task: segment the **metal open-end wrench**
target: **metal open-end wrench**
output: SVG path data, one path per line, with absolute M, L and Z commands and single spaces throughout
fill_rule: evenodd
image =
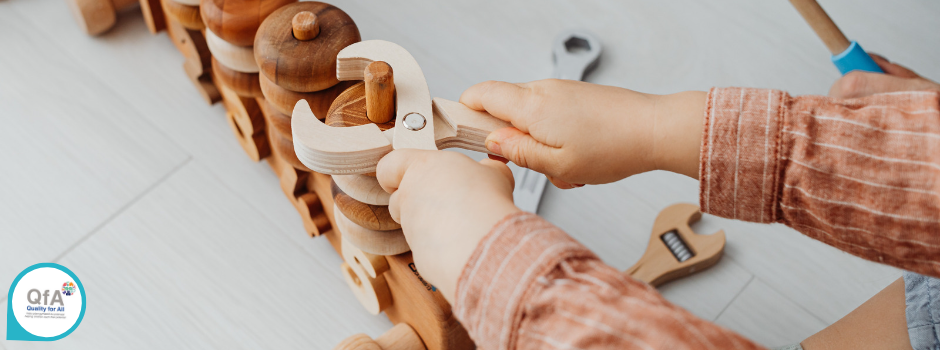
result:
M 556 37 L 553 47 L 554 72 L 551 77 L 558 79 L 583 80 L 586 73 L 597 66 L 602 48 L 600 41 L 591 33 L 582 29 L 570 29 L 563 32 Z M 516 180 L 516 185 L 513 194 L 515 204 L 521 209 L 528 212 L 537 213 L 539 205 L 547 180 L 545 176 L 533 170 L 521 168 L 515 165 L 510 165 Z

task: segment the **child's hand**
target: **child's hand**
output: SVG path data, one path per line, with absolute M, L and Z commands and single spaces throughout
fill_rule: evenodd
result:
M 927 90 L 940 92 L 940 85 L 921 76 L 907 68 L 890 62 L 879 55 L 871 54 L 874 61 L 881 67 L 885 74 L 856 71 L 850 72 L 836 81 L 832 86 L 829 92 L 830 97 L 846 99 L 863 97 L 875 94 L 900 91 L 914 91 Z
M 414 150 L 394 150 L 380 160 L 377 166 L 377 178 L 383 188 L 391 193 L 389 211 L 393 219 L 400 223 L 411 248 L 415 263 L 423 277 L 439 288 L 448 300 L 453 301 L 457 281 L 464 266 L 482 238 L 504 217 L 519 211 L 513 203 L 512 193 L 514 184 L 511 171 L 505 164 L 491 159 L 485 159 L 479 163 L 464 155 L 455 152 Z
M 567 80 L 550 79 L 521 84 L 492 81 L 481 83 L 471 87 L 462 94 L 460 101 L 471 108 L 486 111 L 498 118 L 510 122 L 514 127 L 493 131 L 486 140 L 488 150 L 520 165 L 543 173 L 559 188 L 569 188 L 582 184 L 597 184 L 613 182 L 631 175 L 658 169 L 670 170 L 697 178 L 699 152 L 705 101 L 705 92 L 693 92 L 664 96 L 644 94 L 625 89 Z

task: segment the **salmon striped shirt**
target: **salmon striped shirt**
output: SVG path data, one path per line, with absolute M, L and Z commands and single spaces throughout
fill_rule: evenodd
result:
M 716 87 L 708 93 L 700 160 L 700 204 L 702 211 L 723 217 L 762 223 L 783 223 L 813 238 L 860 257 L 940 278 L 940 92 L 899 92 L 843 101 L 819 96 L 792 97 L 783 91 Z M 522 213 L 503 218 L 480 243 L 461 274 L 453 310 L 480 349 L 757 349 L 762 347 L 737 334 L 696 316 L 666 301 L 651 287 L 605 264 L 593 253 L 558 228 L 535 215 Z

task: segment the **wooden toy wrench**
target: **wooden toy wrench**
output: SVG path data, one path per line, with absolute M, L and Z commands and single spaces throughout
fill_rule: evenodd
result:
M 360 174 L 374 172 L 378 161 L 393 149 L 411 148 L 433 150 L 451 147 L 457 147 L 486 153 L 485 139 L 490 132 L 511 125 L 486 113 L 472 110 L 460 103 L 437 98 L 431 99 L 426 81 L 419 65 L 407 50 L 394 43 L 378 40 L 358 42 L 347 47 L 337 55 L 337 76 L 339 80 L 362 80 L 364 69 L 373 61 L 384 61 L 394 68 L 397 110 L 395 127 L 383 132 L 373 123 L 351 127 L 329 127 L 319 120 L 312 112 L 306 101 L 300 99 L 294 107 L 291 124 L 295 151 L 299 160 L 310 169 L 324 174 L 337 175 Z
M 670 206 L 660 212 L 655 221 L 647 250 L 637 263 L 624 272 L 655 287 L 672 280 L 686 276 L 705 269 L 717 263 L 721 256 L 726 240 L 725 233 L 721 231 L 708 235 L 695 234 L 689 225 L 700 220 L 702 214 L 697 205 L 685 203 L 678 203 Z

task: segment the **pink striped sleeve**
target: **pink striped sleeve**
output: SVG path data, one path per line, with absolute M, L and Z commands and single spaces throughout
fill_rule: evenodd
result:
M 603 263 L 590 251 L 553 225 L 533 214 L 513 214 L 500 222 L 478 246 L 461 275 L 454 305 L 455 314 L 480 349 L 759 349 L 758 345 L 730 331 L 699 318 L 665 300 L 649 285 L 631 278 Z
M 940 278 L 940 92 L 902 92 L 876 95 L 859 99 L 839 100 L 818 96 L 791 97 L 783 91 L 736 88 L 715 88 L 709 91 L 700 159 L 701 205 L 704 212 L 735 219 L 768 223 L 783 223 L 809 236 L 860 257 Z

